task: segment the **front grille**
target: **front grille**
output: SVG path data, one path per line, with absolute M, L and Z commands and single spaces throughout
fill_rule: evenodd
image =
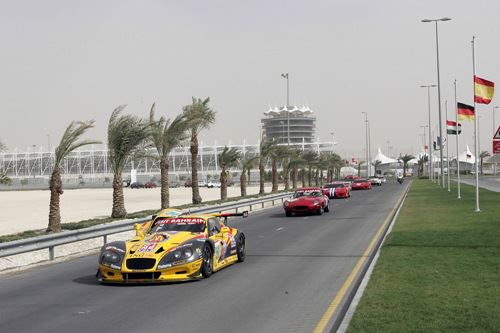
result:
M 156 272 L 152 273 L 122 273 L 122 276 L 124 280 L 155 280 L 159 278 L 161 274 L 160 272 Z
M 298 211 L 307 210 L 310 208 L 307 206 L 296 206 L 295 205 L 294 210 Z
M 134 258 L 130 259 L 127 259 L 126 264 L 127 268 L 130 269 L 149 269 L 153 268 L 156 262 L 156 260 L 152 258 Z

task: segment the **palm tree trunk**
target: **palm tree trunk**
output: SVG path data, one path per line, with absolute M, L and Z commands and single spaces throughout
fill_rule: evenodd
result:
M 263 161 L 264 160 L 260 159 L 259 164 L 259 177 L 260 185 L 259 194 L 265 194 L 264 183 L 264 166 Z
M 246 196 L 247 193 L 246 188 L 247 184 L 246 183 L 246 172 L 247 171 L 243 170 L 240 176 L 240 187 L 241 195 L 242 197 Z
M 60 202 L 60 195 L 63 194 L 61 177 L 60 172 L 59 166 L 55 166 L 51 176 L 50 183 L 50 189 L 51 197 L 50 195 L 49 218 L 49 222 L 48 227 L 46 231 L 52 233 L 61 231 Z
M 308 185 L 309 187 L 312 186 L 312 170 L 310 167 L 308 170 Z
M 272 189 L 271 191 L 272 193 L 277 192 L 278 188 L 277 171 L 276 159 L 272 159 Z
M 220 176 L 221 187 L 220 192 L 221 196 L 221 200 L 223 200 L 227 198 L 227 184 L 228 174 L 227 172 L 223 167 Z
M 123 217 L 127 216 L 127 212 L 125 209 L 125 199 L 123 196 L 123 181 L 121 172 L 113 176 L 113 207 L 111 211 L 111 217 Z
M 285 188 L 284 188 L 287 192 L 290 188 L 289 179 L 289 170 L 288 170 L 284 168 L 283 173 L 284 171 L 284 178 Z
M 298 169 L 295 166 L 292 171 L 292 188 L 295 189 L 297 188 Z
M 251 179 L 251 169 L 248 169 L 247 172 L 247 185 L 250 185 Z
M 199 151 L 198 144 L 197 135 L 196 131 L 192 130 L 190 151 L 191 153 L 191 163 L 192 177 L 191 175 L 192 183 L 192 204 L 198 204 L 202 202 L 202 199 L 199 192 L 198 179 L 198 168 L 197 163 L 198 149 Z
M 306 187 L 306 170 L 304 169 L 302 169 L 301 174 L 302 187 Z
M 168 155 L 166 158 L 161 160 L 160 164 L 161 176 L 161 209 L 163 209 L 168 208 L 170 204 L 169 201 L 169 173 L 168 175 L 169 169 L 169 162 Z
M 320 173 L 320 186 L 324 185 L 323 184 L 323 179 L 324 173 L 323 175 L 323 170 L 321 170 Z
M 315 180 L 314 178 L 315 182 L 315 186 L 318 186 L 319 184 L 319 169 L 316 169 L 315 174 Z

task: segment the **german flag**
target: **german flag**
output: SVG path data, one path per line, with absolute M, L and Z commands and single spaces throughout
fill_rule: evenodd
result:
M 489 104 L 491 101 L 493 97 L 494 93 L 494 82 L 488 81 L 484 79 L 474 76 L 474 99 L 476 103 L 485 104 Z
M 475 115 L 474 108 L 475 107 L 465 104 L 457 102 L 457 109 L 458 119 L 463 120 L 474 120 Z

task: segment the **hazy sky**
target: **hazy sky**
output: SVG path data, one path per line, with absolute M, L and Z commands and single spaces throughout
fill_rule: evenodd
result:
M 26 150 L 28 146 L 47 147 L 49 137 L 53 147 L 70 121 L 96 119 L 96 127 L 89 132 L 88 137 L 105 141 L 108 119 L 113 109 L 120 104 L 128 104 L 126 112 L 147 117 L 152 103 L 157 102 L 157 115 L 176 116 L 192 97 L 210 97 L 212 106 L 217 112 L 217 123 L 200 136 L 204 143 L 257 143 L 261 118 L 270 105 L 284 105 L 286 100 L 286 82 L 279 73 L 290 73 L 290 104 L 309 105 L 317 117 L 317 135 L 324 141 L 330 141 L 334 131 L 337 148 L 346 158 L 363 155 L 365 132 L 362 111 L 367 111 L 371 126 L 373 156 L 379 145 L 386 154 L 389 140 L 393 154 L 418 153 L 421 148 L 423 129 L 419 126 L 427 124 L 427 92 L 418 85 L 437 82 L 434 24 L 419 22 L 424 18 L 452 17 L 452 21 L 439 23 L 443 121 L 445 99 L 451 115 L 453 107 L 453 79 L 458 79 L 458 100 L 472 105 L 472 72 L 471 39 L 474 34 L 477 39 L 477 75 L 500 84 L 500 1 L 421 1 L 289 1 L 217 1 L 138 1 L 0 0 L 0 139 L 11 149 Z M 492 106 L 496 105 L 494 99 L 491 105 L 479 106 L 482 150 L 491 150 L 492 124 Z M 463 124 L 462 144 L 467 143 L 473 148 L 473 125 Z M 431 99 L 433 130 L 437 127 L 437 90 L 433 90 Z

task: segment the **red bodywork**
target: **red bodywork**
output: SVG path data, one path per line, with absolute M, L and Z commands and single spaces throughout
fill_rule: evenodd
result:
M 330 208 L 328 196 L 324 195 L 320 188 L 298 188 L 295 192 L 292 198 L 287 200 L 283 203 L 286 216 L 290 216 L 294 213 L 315 213 L 320 215 L 324 212 L 329 212 Z
M 146 188 L 156 188 L 157 186 L 155 182 L 148 182 L 143 186 Z
M 323 189 L 322 190 L 323 194 L 327 196 L 331 199 L 332 198 L 346 198 L 350 197 L 350 187 L 346 186 L 343 182 L 335 182 L 337 183 L 328 184 L 324 185 Z
M 357 179 L 359 180 L 354 180 L 351 186 L 352 186 L 352 190 L 368 190 L 372 188 L 372 186 L 370 180 L 364 179 Z

